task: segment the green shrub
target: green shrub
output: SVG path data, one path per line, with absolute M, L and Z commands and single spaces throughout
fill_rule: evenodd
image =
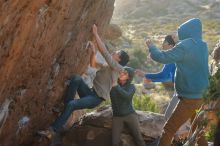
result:
M 209 141 L 214 141 L 214 136 L 217 126 L 213 124 L 212 124 L 209 129 L 206 133 L 206 139 Z
M 203 98 L 204 98 L 206 102 L 217 100 L 220 96 L 220 69 L 218 69 L 216 73 L 212 76 L 209 77 L 209 86 L 205 93 L 204 92 Z
M 147 95 L 139 95 L 135 94 L 133 100 L 133 105 L 136 110 L 147 111 L 155 112 L 159 112 L 159 109 L 156 103 Z
M 159 112 L 159 109 L 156 103 L 147 95 L 139 95 L 135 94 L 133 98 L 133 105 L 136 110 L 147 111 L 155 112 Z M 98 109 L 98 108 L 109 105 L 110 107 L 111 103 L 110 99 L 109 99 L 105 101 L 97 107 L 93 109 L 86 109 L 85 112 L 91 112 Z

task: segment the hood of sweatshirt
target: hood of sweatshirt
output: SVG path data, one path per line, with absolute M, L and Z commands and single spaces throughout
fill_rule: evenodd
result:
M 192 38 L 190 39 L 197 40 L 202 40 L 202 24 L 200 20 L 201 19 L 196 18 L 192 18 L 194 19 L 191 19 L 187 21 L 181 25 L 179 26 L 178 31 L 178 36 L 180 40 L 188 39 Z

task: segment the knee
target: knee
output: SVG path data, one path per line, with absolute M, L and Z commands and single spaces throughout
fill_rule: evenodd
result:
M 72 100 L 68 102 L 66 106 L 67 109 L 73 109 L 75 105 L 75 102 L 76 101 Z
M 80 75 L 73 75 L 70 79 L 70 83 L 73 83 L 80 82 L 82 79 Z

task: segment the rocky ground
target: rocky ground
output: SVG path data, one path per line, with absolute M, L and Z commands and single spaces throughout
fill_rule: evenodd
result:
M 105 146 L 111 146 L 111 136 L 112 116 L 112 112 L 111 107 L 107 106 L 101 108 L 94 112 L 84 115 L 80 120 L 78 124 L 73 126 L 72 129 L 65 133 L 65 135 L 63 139 L 62 140 L 62 144 L 65 146 Z M 159 136 L 162 130 L 163 125 L 165 121 L 163 115 L 157 114 L 151 112 L 147 112 L 137 111 L 138 117 L 139 117 L 141 133 L 142 133 L 144 140 L 148 143 Z M 134 146 L 136 145 L 134 141 L 127 128 L 125 127 L 121 136 L 121 145 L 124 146 Z

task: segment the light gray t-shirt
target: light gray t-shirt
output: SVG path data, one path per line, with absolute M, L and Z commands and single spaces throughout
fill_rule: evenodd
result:
M 119 72 L 124 70 L 123 68 L 117 61 L 113 60 L 110 54 L 106 49 L 103 54 L 102 52 L 102 55 L 105 59 L 108 64 L 107 66 L 102 66 L 96 73 L 96 75 L 93 81 L 93 87 L 96 92 L 97 93 L 99 97 L 101 97 L 105 99 L 110 98 L 110 91 L 113 86 L 117 85 L 118 75 L 119 77 Z
M 82 78 L 87 85 L 91 88 L 93 87 L 93 81 L 96 75 L 96 72 L 101 68 L 96 68 L 90 66 L 90 64 L 87 68 L 86 72 L 82 75 Z M 96 59 L 97 63 L 98 63 L 102 66 L 106 66 L 108 65 L 104 58 L 98 50 L 96 54 Z

